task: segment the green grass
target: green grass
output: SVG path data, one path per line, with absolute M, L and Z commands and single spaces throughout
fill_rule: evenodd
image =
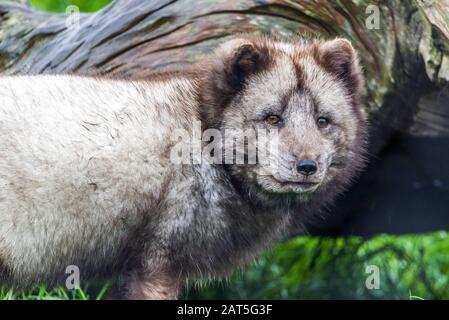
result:
M 6 289 L 0 290 L 0 300 L 88 300 L 88 296 L 84 291 L 79 289 L 75 290 L 65 290 L 61 288 L 57 288 L 49 291 L 46 288 L 43 287 L 32 290 L 27 293 L 17 293 L 10 289 L 8 290 Z
M 80 12 L 93 12 L 98 10 L 110 3 L 113 0 L 31 0 L 30 3 L 35 7 L 42 10 L 46 11 L 62 13 L 66 11 L 66 8 L 71 5 L 75 5 L 79 8 Z
M 210 299 L 214 298 L 233 299 L 397 299 L 409 300 L 449 299 L 449 232 L 436 232 L 422 235 L 390 236 L 386 235 L 365 239 L 357 237 L 339 238 L 297 237 L 278 245 L 273 252 L 265 254 L 256 262 L 244 270 L 238 271 L 228 279 L 201 285 L 194 285 L 185 293 L 184 298 L 193 299 Z M 109 295 L 111 284 L 71 291 L 60 289 L 48 291 L 43 287 L 26 294 L 18 294 L 6 289 L 0 290 L 0 299 L 75 299 L 79 300 L 94 299 L 101 299 Z M 366 289 L 365 282 L 367 277 L 366 268 L 370 265 L 376 265 L 380 272 L 380 289 Z
M 91 288 L 68 290 L 61 288 L 57 288 L 49 290 L 44 287 L 40 287 L 29 291 L 25 293 L 17 293 L 10 289 L 0 288 L 0 300 L 100 300 L 105 298 L 109 292 L 111 288 L 111 283 L 107 282 L 99 287 Z

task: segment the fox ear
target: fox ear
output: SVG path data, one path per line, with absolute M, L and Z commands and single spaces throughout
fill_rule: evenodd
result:
M 359 98 L 364 90 L 364 82 L 360 65 L 359 64 L 357 53 L 353 47 L 350 41 L 342 38 L 338 38 L 322 43 L 319 48 L 319 56 L 320 64 L 329 72 L 333 74 L 345 84 L 352 96 Z
M 267 56 L 266 49 L 257 47 L 249 40 L 237 38 L 225 42 L 215 51 L 215 59 L 213 68 L 215 75 L 219 75 L 217 80 L 222 83 L 217 83 L 218 87 L 227 91 L 236 91 L 241 89 L 248 78 L 259 70 L 267 67 L 266 64 Z
M 333 40 L 327 41 L 322 44 L 320 48 L 320 58 L 327 70 L 331 72 L 340 77 L 344 77 L 350 70 L 351 66 L 354 62 L 356 53 L 351 44 L 348 40 L 342 38 L 338 38 Z
M 268 49 L 264 46 L 253 43 L 250 39 L 242 38 L 235 38 L 225 42 L 217 48 L 207 66 L 201 94 L 201 98 L 206 107 L 201 109 L 205 119 L 208 119 L 211 124 L 215 126 L 219 123 L 223 111 L 229 104 L 235 95 L 243 89 L 245 85 L 252 76 L 261 71 L 269 68 L 270 57 L 268 53 Z

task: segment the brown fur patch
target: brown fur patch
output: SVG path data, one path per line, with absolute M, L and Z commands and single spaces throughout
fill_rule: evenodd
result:
M 127 298 L 134 300 L 177 300 L 181 286 L 181 282 L 178 277 L 172 275 L 168 272 L 164 271 L 155 272 L 153 269 L 147 273 L 135 273 L 130 277 L 127 289 Z
M 362 73 L 358 63 L 358 58 L 356 52 L 349 41 L 344 39 L 337 39 L 323 43 L 325 44 L 317 43 L 312 47 L 313 56 L 316 62 L 324 68 L 328 72 L 332 74 L 342 81 L 350 94 L 357 103 L 364 91 L 365 85 Z
M 3 280 L 9 278 L 7 277 L 10 273 L 10 272 L 3 261 L 2 262 L 2 258 L 0 255 L 0 284 L 4 281 L 6 280 Z
M 223 49 L 216 54 L 210 62 L 206 64 L 206 71 L 200 84 L 202 94 L 200 98 L 202 102 L 203 107 L 202 111 L 204 120 L 211 126 L 217 126 L 223 109 L 228 105 L 232 98 L 236 96 L 244 87 L 247 79 L 272 67 L 273 62 L 271 50 L 264 42 L 258 41 L 254 38 L 250 36 L 240 39 L 240 44 L 235 40 L 228 41 L 228 45 L 232 47 Z M 226 47 L 227 43 L 221 46 Z

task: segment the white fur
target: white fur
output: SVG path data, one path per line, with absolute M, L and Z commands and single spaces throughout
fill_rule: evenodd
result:
M 86 267 L 95 268 L 105 264 L 113 264 L 119 250 L 123 248 L 131 230 L 142 224 L 143 216 L 138 213 L 151 207 L 150 201 L 159 198 L 169 174 L 175 172 L 168 158 L 171 143 L 168 138 L 175 125 L 188 128 L 196 112 L 196 107 L 193 97 L 180 100 L 179 91 L 193 92 L 192 84 L 186 80 L 176 79 L 160 83 L 151 83 L 105 80 L 67 76 L 38 76 L 34 77 L 0 77 L 0 261 L 21 277 L 36 279 L 46 274 L 54 272 L 62 276 L 67 265 L 90 261 Z

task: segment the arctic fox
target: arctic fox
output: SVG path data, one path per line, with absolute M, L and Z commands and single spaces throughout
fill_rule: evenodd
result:
M 367 132 L 367 118 L 359 102 L 364 92 L 364 81 L 356 53 L 349 41 L 342 39 L 305 41 L 295 37 L 287 39 L 270 36 L 241 35 L 224 42 L 204 61 L 188 70 L 158 74 L 143 80 L 126 80 L 58 75 L 0 77 L 0 284 L 22 288 L 39 284 L 56 285 L 64 282 L 67 266 L 78 266 L 82 281 L 119 274 L 126 278 L 125 297 L 132 299 L 172 299 L 177 297 L 186 279 L 224 275 L 256 257 L 258 253 L 280 239 L 293 224 L 300 224 L 332 201 L 363 167 Z M 172 161 L 172 150 L 179 142 L 170 137 L 178 129 L 189 131 L 196 122 L 201 122 L 201 130 L 215 129 L 274 130 L 278 132 L 277 152 L 270 157 L 278 163 L 270 169 L 257 163 L 214 163 L 202 161 L 189 164 Z

